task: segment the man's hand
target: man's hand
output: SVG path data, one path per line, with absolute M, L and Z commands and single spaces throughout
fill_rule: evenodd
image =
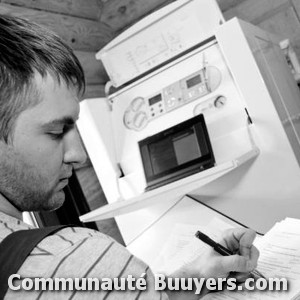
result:
M 170 276 L 168 277 L 195 278 L 227 278 L 231 272 L 236 272 L 234 277 L 237 277 L 239 281 L 245 280 L 251 271 L 256 268 L 259 255 L 259 252 L 253 244 L 256 235 L 254 231 L 252 230 L 241 228 L 236 228 L 225 231 L 222 240 L 218 242 L 220 243 L 236 254 L 229 256 L 222 256 L 209 246 L 206 247 L 206 250 L 201 252 L 201 255 L 192 261 L 189 262 Z M 186 293 L 187 299 L 194 299 L 192 293 Z M 176 299 L 174 292 L 170 299 Z M 200 239 L 198 243 L 203 243 Z M 178 293 L 179 296 L 182 293 Z
M 220 243 L 236 254 L 231 256 L 222 256 L 215 251 L 210 247 L 199 257 L 184 267 L 190 270 L 191 274 L 198 275 L 197 277 L 212 278 L 227 278 L 230 272 L 235 272 L 248 273 L 254 269 L 257 265 L 257 262 L 259 255 L 257 248 L 253 244 L 256 233 L 252 230 L 241 228 L 235 228 L 224 232 L 223 239 Z M 200 240 L 199 243 L 203 243 Z

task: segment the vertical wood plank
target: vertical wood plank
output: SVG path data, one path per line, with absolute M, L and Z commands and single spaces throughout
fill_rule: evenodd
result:
M 86 199 L 91 210 L 96 209 L 108 203 L 107 201 L 100 184 L 94 170 L 91 165 L 86 167 L 78 169 L 75 171 Z M 99 231 L 110 236 L 116 240 L 120 243 L 124 245 L 124 242 L 121 235 L 118 227 L 113 217 L 110 219 L 103 220 L 95 222 L 98 227 Z
M 39 1 L 33 0 L 2 0 L 3 3 L 11 4 L 21 6 L 21 7 L 37 9 L 52 12 L 74 16 L 84 18 L 98 20 L 101 13 L 102 6 L 102 2 L 95 0 L 37 0 Z
M 108 81 L 108 77 L 106 72 L 101 61 L 97 60 L 96 60 L 95 56 L 96 52 L 74 51 L 75 54 L 81 63 L 85 73 L 86 83 L 88 85 L 103 84 L 107 82 Z
M 83 99 L 93 98 L 104 97 L 105 97 L 105 86 L 101 84 L 97 84 L 99 85 L 88 85 L 86 86 L 86 90 Z

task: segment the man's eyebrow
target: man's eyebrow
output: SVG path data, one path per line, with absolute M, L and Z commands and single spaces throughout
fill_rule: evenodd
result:
M 71 117 L 62 117 L 64 118 L 55 119 L 43 124 L 42 123 L 42 128 L 46 128 L 45 129 L 57 126 L 70 125 L 74 125 L 76 121 Z

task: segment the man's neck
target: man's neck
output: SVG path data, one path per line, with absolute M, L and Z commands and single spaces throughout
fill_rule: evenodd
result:
M 16 218 L 20 220 L 22 220 L 22 212 L 20 211 L 14 206 L 1 194 L 0 195 L 0 211 L 11 216 Z

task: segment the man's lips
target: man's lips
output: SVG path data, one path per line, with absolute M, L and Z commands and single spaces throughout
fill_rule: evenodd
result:
M 67 179 L 68 179 L 72 176 L 72 172 L 68 172 L 70 173 L 66 173 L 61 176 L 59 180 L 60 181 Z
M 63 178 L 59 180 L 58 185 L 59 190 L 63 189 L 64 187 L 68 185 L 69 181 L 69 179 L 67 178 Z
M 69 179 L 72 175 L 72 172 L 68 173 L 66 173 L 61 176 L 58 183 L 59 184 L 59 188 L 63 188 L 68 185 L 69 181 Z

